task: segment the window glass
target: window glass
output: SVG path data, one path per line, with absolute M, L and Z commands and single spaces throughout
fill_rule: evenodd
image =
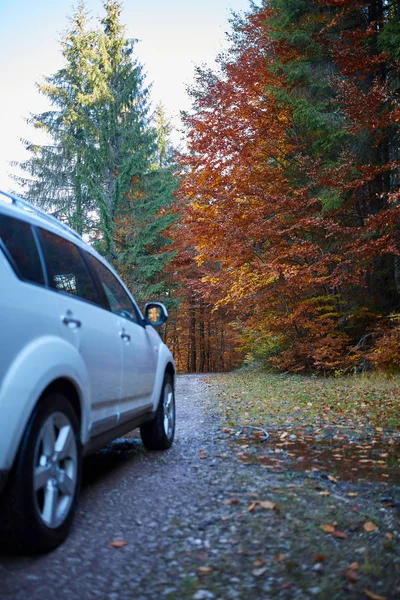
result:
M 40 240 L 45 260 L 48 275 L 49 285 L 53 289 L 70 294 L 94 303 L 100 304 L 96 288 L 89 271 L 78 249 L 73 243 L 46 230 L 40 229 Z
M 139 316 L 135 307 L 125 290 L 120 283 L 108 268 L 90 254 L 86 253 L 86 257 L 90 265 L 96 272 L 99 278 L 102 287 L 109 303 L 112 312 L 129 319 L 139 324 Z
M 29 281 L 44 285 L 44 278 L 40 258 L 31 225 L 24 221 L 2 214 L 0 214 L 0 237 L 3 247 L 11 260 L 11 264 L 20 277 Z

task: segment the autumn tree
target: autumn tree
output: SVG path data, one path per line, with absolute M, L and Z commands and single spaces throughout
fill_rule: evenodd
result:
M 379 320 L 399 308 L 396 268 L 398 261 L 397 233 L 399 220 L 397 165 L 398 131 L 398 103 L 394 92 L 396 64 L 388 51 L 382 52 L 383 45 L 394 48 L 393 37 L 382 32 L 399 17 L 392 5 L 346 1 L 306 1 L 277 0 L 264 4 L 243 19 L 235 19 L 230 53 L 220 59 L 220 72 L 198 71 L 193 97 L 193 112 L 186 117 L 189 137 L 189 154 L 182 159 L 183 179 L 180 189 L 181 198 L 187 198 L 186 219 L 199 264 L 207 266 L 209 273 L 202 280 L 219 293 L 219 305 L 235 305 L 242 330 L 243 348 L 285 369 L 324 372 L 363 365 L 378 337 L 374 333 Z

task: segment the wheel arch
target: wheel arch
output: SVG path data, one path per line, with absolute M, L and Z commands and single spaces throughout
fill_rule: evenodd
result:
M 175 369 L 171 362 L 168 362 L 165 369 L 165 373 L 171 374 L 170 375 L 171 377 L 173 382 L 173 386 L 175 389 L 175 378 L 176 376 Z
M 74 383 L 68 379 L 63 377 L 59 377 L 48 385 L 43 391 L 39 399 L 37 404 L 41 402 L 49 393 L 60 393 L 64 395 L 70 403 L 77 417 L 82 437 L 82 419 L 83 413 L 82 404 L 83 400 L 78 389 Z

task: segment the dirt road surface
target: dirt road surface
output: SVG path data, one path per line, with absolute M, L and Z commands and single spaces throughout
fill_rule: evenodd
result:
M 394 517 L 393 508 L 381 508 L 382 490 L 366 486 L 364 496 L 377 511 L 371 518 L 384 524 L 374 532 L 366 533 L 362 527 L 364 516 L 347 496 L 348 489 L 319 474 L 302 474 L 281 468 L 279 473 L 241 459 L 245 444 L 238 449 L 221 425 L 221 413 L 203 376 L 188 375 L 177 378 L 177 427 L 175 444 L 168 452 L 146 452 L 138 437 L 120 438 L 85 461 L 82 494 L 72 533 L 63 545 L 48 555 L 29 557 L 0 556 L 0 600 L 234 600 L 336 598 L 365 598 L 364 586 L 388 598 L 397 597 L 399 561 L 392 552 L 375 566 L 372 552 L 381 538 L 390 546 L 394 540 L 384 538 L 386 527 Z M 340 535 L 329 534 L 319 528 L 324 523 L 333 523 L 333 529 L 348 528 Z M 117 549 L 109 545 L 113 540 L 127 543 Z M 388 569 L 390 581 L 378 569 Z

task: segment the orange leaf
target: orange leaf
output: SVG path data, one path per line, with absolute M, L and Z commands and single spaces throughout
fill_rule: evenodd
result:
M 109 546 L 115 548 L 120 548 L 126 546 L 128 542 L 119 540 L 115 540 L 108 543 Z
M 279 509 L 276 504 L 270 501 L 260 501 L 259 504 L 260 507 L 266 509 L 276 510 L 279 511 Z
M 354 562 L 350 564 L 347 568 L 347 570 L 357 570 L 359 568 L 359 564 L 356 562 Z
M 230 500 L 225 500 L 224 499 L 223 504 L 228 505 L 234 505 L 238 504 L 239 501 L 236 499 L 228 499 Z
M 273 562 L 280 562 L 286 559 L 286 555 L 282 553 L 279 553 L 273 557 Z
M 316 563 L 320 563 L 325 561 L 325 555 L 317 553 L 314 557 L 314 562 Z
M 261 567 L 265 564 L 265 560 L 263 559 L 258 559 L 256 560 L 255 560 L 253 564 L 254 564 L 255 567 Z
M 357 574 L 353 571 L 344 571 L 343 575 L 350 581 L 353 582 L 357 582 L 359 578 Z
M 364 523 L 363 527 L 366 532 L 370 532 L 375 531 L 377 527 L 376 526 L 372 521 L 371 521 Z
M 345 539 L 347 538 L 347 534 L 345 532 L 339 531 L 334 531 L 333 533 L 332 531 L 332 536 L 339 539 Z

